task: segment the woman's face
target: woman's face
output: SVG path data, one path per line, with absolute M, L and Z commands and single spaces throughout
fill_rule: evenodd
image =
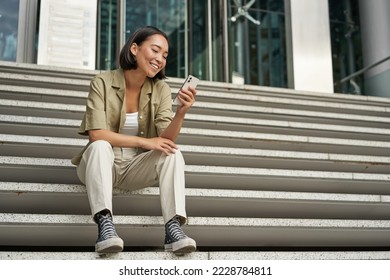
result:
M 168 54 L 168 43 L 164 36 L 156 34 L 149 37 L 143 42 L 139 45 L 133 43 L 130 49 L 131 53 L 136 57 L 137 65 L 137 69 L 145 72 L 146 76 L 152 78 L 166 66 L 166 61 Z

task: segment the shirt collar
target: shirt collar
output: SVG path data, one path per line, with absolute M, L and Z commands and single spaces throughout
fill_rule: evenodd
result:
M 124 102 L 126 89 L 126 86 L 123 69 L 119 68 L 120 69 L 114 70 L 114 73 L 112 83 L 112 87 L 117 89 L 117 94 L 120 99 Z M 139 104 L 139 110 L 142 110 L 149 103 L 153 89 L 153 80 L 149 78 L 146 78 L 144 84 L 142 85 Z

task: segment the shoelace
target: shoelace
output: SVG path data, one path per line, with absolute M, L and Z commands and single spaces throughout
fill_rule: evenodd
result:
M 174 242 L 187 237 L 186 235 L 181 228 L 180 225 L 179 221 L 175 219 L 173 219 L 167 223 L 167 233 L 169 237 L 170 240 Z
M 98 217 L 99 237 L 99 239 L 103 239 L 104 240 L 113 237 L 117 237 L 116 231 L 112 221 L 112 216 L 111 218 L 110 214 L 103 215 L 99 214 Z

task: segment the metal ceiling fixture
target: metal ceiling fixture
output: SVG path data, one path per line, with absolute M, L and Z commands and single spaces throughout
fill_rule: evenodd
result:
M 233 1 L 238 7 L 238 9 L 235 15 L 232 16 L 231 19 L 232 22 L 236 22 L 239 17 L 243 16 L 245 17 L 252 22 L 257 25 L 260 25 L 260 21 L 259 21 L 254 18 L 248 13 L 248 9 L 254 4 L 256 0 L 252 0 L 245 5 L 242 5 L 242 0 L 233 0 Z

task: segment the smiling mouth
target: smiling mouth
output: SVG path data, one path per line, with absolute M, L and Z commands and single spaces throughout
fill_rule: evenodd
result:
M 150 66 L 151 64 L 152 68 L 156 69 L 154 70 L 159 70 L 159 66 L 158 66 L 155 64 L 151 63 Z

